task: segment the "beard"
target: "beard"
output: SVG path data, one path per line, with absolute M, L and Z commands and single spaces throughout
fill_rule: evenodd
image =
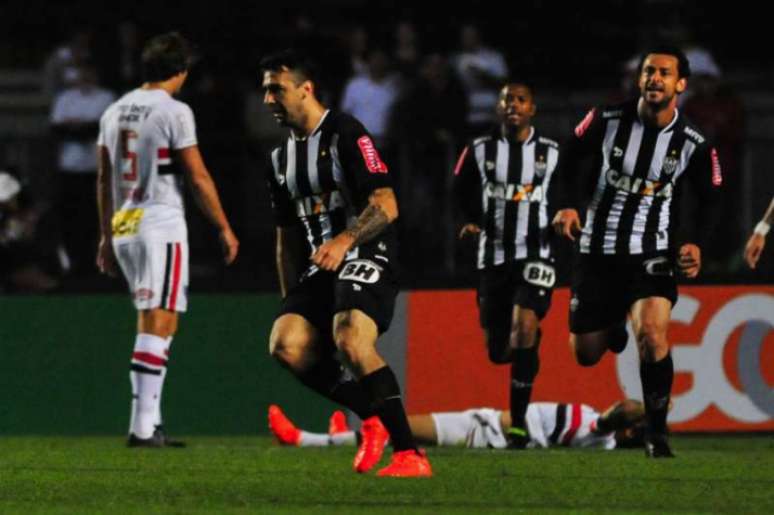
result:
M 641 97 L 646 104 L 654 110 L 659 111 L 668 107 L 674 98 L 675 94 L 669 94 L 663 90 L 650 90 L 642 88 L 641 93 Z

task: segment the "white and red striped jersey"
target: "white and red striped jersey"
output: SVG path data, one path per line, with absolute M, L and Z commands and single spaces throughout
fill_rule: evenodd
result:
M 533 402 L 528 405 L 526 416 L 527 427 L 530 435 L 530 447 L 546 447 L 565 446 L 569 447 L 613 449 L 617 445 L 613 433 L 601 435 L 593 432 L 600 414 L 588 405 L 575 403 L 571 404 L 544 402 Z
M 112 168 L 113 200 L 113 237 L 123 239 L 139 237 L 156 241 L 178 241 L 187 239 L 182 189 L 183 177 L 174 161 L 174 151 L 197 145 L 195 122 L 190 106 L 173 98 L 163 89 L 135 89 L 122 97 L 108 108 L 101 119 L 98 144 L 107 148 Z

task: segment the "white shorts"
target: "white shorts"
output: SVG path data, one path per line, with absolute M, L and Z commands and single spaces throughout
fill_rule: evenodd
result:
M 185 312 L 187 307 L 187 294 L 189 278 L 189 253 L 187 241 L 167 242 L 148 241 L 142 238 L 123 239 L 113 240 L 115 255 L 127 281 L 136 309 L 143 310 L 158 308 L 179 312 Z
M 506 447 L 507 442 L 501 426 L 500 419 L 501 411 L 488 408 L 472 409 L 463 412 L 431 413 L 435 426 L 439 446 L 464 446 L 470 448 L 492 448 L 501 449 Z

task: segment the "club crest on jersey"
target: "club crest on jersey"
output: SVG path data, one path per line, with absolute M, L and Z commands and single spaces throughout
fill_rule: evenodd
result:
M 382 173 L 386 174 L 388 171 L 386 164 L 382 161 L 370 137 L 365 135 L 356 140 L 364 160 L 366 167 L 370 173 Z
M 548 166 L 546 162 L 544 161 L 542 156 L 541 155 L 539 159 L 535 164 L 535 174 L 539 177 L 543 177 L 545 174 L 547 170 Z
M 339 274 L 338 279 L 343 280 L 354 281 L 369 284 L 376 283 L 380 278 L 382 268 L 372 261 L 364 259 L 356 259 L 346 263 Z
M 621 148 L 616 146 L 616 147 L 613 148 L 613 157 L 617 158 L 622 157 L 624 153 L 622 149 Z
M 524 280 L 530 284 L 545 288 L 552 288 L 556 281 L 556 275 L 554 267 L 545 263 L 538 261 L 526 263 L 523 273 Z
M 496 167 L 496 163 L 490 160 L 487 160 L 485 163 L 485 167 L 487 171 L 491 171 L 495 169 Z
M 667 156 L 663 162 L 662 173 L 666 175 L 673 175 L 677 169 L 679 163 L 679 159 L 671 156 Z

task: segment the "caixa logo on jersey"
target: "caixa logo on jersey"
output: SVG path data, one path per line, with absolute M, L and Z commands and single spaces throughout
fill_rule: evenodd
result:
M 484 189 L 484 194 L 489 198 L 517 202 L 542 202 L 543 198 L 543 189 L 541 185 L 535 186 L 532 184 L 511 184 L 487 182 Z
M 380 279 L 382 267 L 372 261 L 363 259 L 359 259 L 347 262 L 339 274 L 339 279 L 359 282 L 369 284 L 375 283 Z
M 528 263 L 524 266 L 523 276 L 525 281 L 533 285 L 545 288 L 552 288 L 556 281 L 556 275 L 554 267 L 546 263 L 537 261 Z
M 744 429 L 746 424 L 770 423 L 774 418 L 774 391 L 770 384 L 774 371 L 772 360 L 765 358 L 771 350 L 770 346 L 774 332 L 774 293 L 765 293 L 748 288 L 734 287 L 730 288 L 697 288 L 688 294 L 682 294 L 672 312 L 672 324 L 693 330 L 701 330 L 697 339 L 680 338 L 685 329 L 677 333 L 670 330 L 670 340 L 676 375 L 687 374 L 691 376 L 690 386 L 673 392 L 674 407 L 669 416 L 669 423 L 694 423 L 706 428 L 709 423 L 717 424 L 709 429 L 724 429 L 715 422 L 712 407 L 731 420 L 724 428 Z M 627 397 L 642 398 L 638 367 L 637 348 L 630 329 L 630 342 L 625 351 L 617 357 L 616 369 L 619 383 Z
M 608 169 L 605 173 L 605 178 L 608 185 L 616 189 L 632 194 L 644 196 L 654 196 L 660 198 L 672 198 L 673 185 L 670 181 L 662 182 L 652 181 L 645 179 L 633 177 L 622 173 L 614 169 Z

